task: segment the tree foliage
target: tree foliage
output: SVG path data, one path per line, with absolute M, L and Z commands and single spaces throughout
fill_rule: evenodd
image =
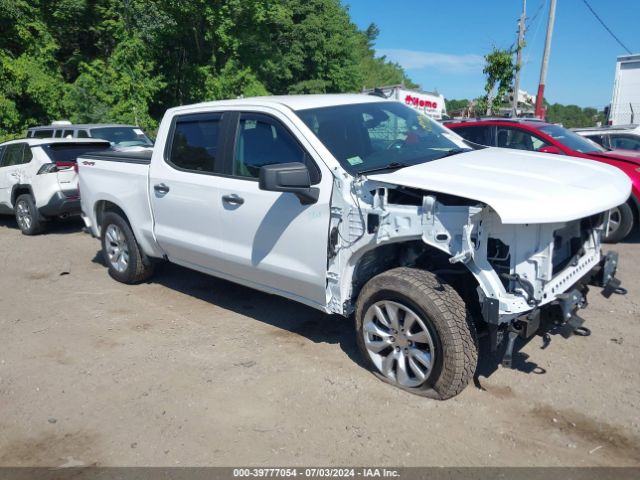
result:
M 22 131 L 27 127 L 63 118 L 78 122 L 127 122 L 153 129 L 167 108 L 180 104 L 249 95 L 358 91 L 363 88 L 400 83 L 415 87 L 399 65 L 375 56 L 374 45 L 379 30 L 373 24 L 361 32 L 351 20 L 347 8 L 336 0 L 0 0 L 0 23 L 4 27 L 0 39 L 0 137 Z
M 486 76 L 485 95 L 481 101 L 480 106 L 481 110 L 486 110 L 486 114 L 490 115 L 497 110 L 511 87 L 514 78 L 515 70 L 515 66 L 513 60 L 513 50 L 508 50 L 495 48 L 485 56 L 485 65 L 483 72 Z
M 605 117 L 604 112 L 600 112 L 596 109 L 591 107 L 582 108 L 575 105 L 563 105 L 557 103 L 546 106 L 546 120 L 553 123 L 559 123 L 568 128 L 587 127 L 594 126 L 598 122 L 605 123 Z

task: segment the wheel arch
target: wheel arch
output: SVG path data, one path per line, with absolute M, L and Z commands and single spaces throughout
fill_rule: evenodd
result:
M 111 212 L 115 213 L 119 215 L 131 226 L 129 219 L 125 211 L 116 203 L 110 200 L 98 200 L 94 206 L 95 217 L 96 221 L 96 225 L 100 233 L 104 216 L 106 213 Z
M 411 267 L 432 272 L 447 281 L 468 304 L 473 314 L 480 314 L 480 305 L 477 290 L 479 284 L 477 279 L 469 269 L 462 263 L 451 264 L 448 260 L 452 257 L 445 252 L 425 243 L 420 238 L 378 245 L 362 253 L 357 259 L 354 264 L 351 277 L 351 303 L 355 303 L 362 289 L 367 282 L 376 276 L 387 271 L 400 267 Z
M 639 222 L 640 224 L 640 200 L 632 193 L 628 201 L 627 202 L 631 207 L 634 215 L 635 227 L 636 229 Z
M 35 201 L 35 198 L 32 187 L 27 184 L 16 184 L 12 186 L 11 197 L 11 204 L 13 208 L 17 199 L 20 195 L 24 194 L 28 194 L 32 196 Z

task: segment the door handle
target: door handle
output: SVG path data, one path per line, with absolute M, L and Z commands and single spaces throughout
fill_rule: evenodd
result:
M 154 185 L 154 190 L 158 193 L 164 194 L 168 193 L 170 189 L 166 184 L 162 183 Z
M 231 194 L 229 195 L 224 195 L 222 198 L 223 201 L 230 204 L 235 205 L 241 205 L 245 202 L 243 198 L 236 194 Z

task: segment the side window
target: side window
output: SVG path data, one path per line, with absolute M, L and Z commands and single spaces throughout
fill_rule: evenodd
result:
M 73 130 L 64 130 L 62 136 L 64 138 L 73 138 L 74 134 Z
M 602 146 L 606 146 L 606 142 L 605 135 L 589 135 L 585 137 L 593 141 Z
M 640 150 L 640 137 L 636 137 L 629 135 L 610 135 L 611 148 L 615 149 L 636 150 Z
M 171 146 L 168 157 L 169 163 L 178 168 L 197 172 L 212 173 L 220 170 L 218 155 L 218 144 L 220 125 L 222 116 L 218 114 L 195 114 L 176 117 Z
M 305 152 L 289 132 L 276 121 L 262 115 L 242 114 L 240 117 L 236 141 L 233 163 L 233 175 L 250 178 L 259 178 L 260 167 L 265 165 L 294 162 L 308 163 L 312 182 L 319 178 L 316 166 L 309 163 Z
M 537 136 L 526 131 L 515 128 L 498 126 L 497 131 L 497 146 L 503 148 L 507 148 L 534 151 L 546 146 L 550 145 Z
M 23 156 L 22 163 L 25 164 L 29 163 L 32 160 L 33 156 L 31 148 L 29 145 L 25 144 L 23 152 Z
M 23 149 L 25 144 L 21 143 L 6 145 L 6 149 L 2 165 L 3 167 L 19 165 L 23 163 Z
M 39 138 L 49 138 L 53 137 L 53 130 L 49 129 L 44 129 L 46 130 L 36 130 L 32 131 L 30 137 Z
M 87 131 L 85 130 L 78 130 L 77 133 L 77 138 L 89 138 L 89 135 Z
M 6 147 L 2 146 L 0 146 L 0 168 L 4 166 L 3 163 L 3 159 L 4 153 L 6 149 Z
M 454 131 L 464 138 L 469 141 L 477 144 L 489 146 L 493 146 L 493 141 L 491 133 L 493 128 L 489 126 L 470 126 L 457 128 Z

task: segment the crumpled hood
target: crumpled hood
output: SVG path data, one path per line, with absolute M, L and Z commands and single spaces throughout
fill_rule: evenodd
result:
M 485 148 L 405 168 L 389 173 L 368 175 L 371 180 L 448 194 L 479 201 L 493 208 L 505 224 L 537 223 L 549 223 L 570 221 L 608 210 L 625 202 L 631 193 L 631 184 L 627 176 L 619 169 L 599 162 L 572 157 L 498 148 Z

